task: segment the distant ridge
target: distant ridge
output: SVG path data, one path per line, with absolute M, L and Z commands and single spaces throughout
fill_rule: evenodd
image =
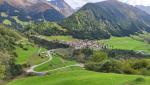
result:
M 66 3 L 62 0 L 61 1 L 60 3 L 59 0 L 56 0 L 52 2 L 48 2 L 47 0 L 0 0 L 0 23 L 2 23 L 10 25 L 10 24 L 13 25 L 21 25 L 29 23 L 31 21 L 37 22 L 50 21 L 57 21 L 63 19 L 68 16 L 69 16 L 73 13 L 73 9 Z M 64 7 L 60 7 L 61 4 Z M 57 5 L 55 4 L 58 3 Z

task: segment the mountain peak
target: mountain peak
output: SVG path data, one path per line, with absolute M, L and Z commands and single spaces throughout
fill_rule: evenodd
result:
M 56 21 L 64 18 L 64 15 L 57 9 L 56 8 L 58 7 L 56 7 L 47 1 L 45 0 L 1 0 L 0 9 L 0 13 L 2 12 L 6 14 L 8 17 L 3 18 L 3 16 L 0 16 L 0 18 L 2 18 L 1 22 L 4 22 L 2 21 L 6 19 L 5 18 L 13 22 L 14 24 L 18 22 L 14 19 L 16 18 L 21 21 L 23 22 L 27 22 L 31 20 L 36 22 L 40 22 L 45 20 L 48 21 Z
M 48 2 L 52 4 L 52 5 L 56 6 L 59 11 L 67 17 L 71 15 L 74 11 L 71 7 L 71 6 L 67 4 L 64 0 L 52 0 Z
M 37 12 L 43 12 L 49 9 L 54 9 L 60 12 L 65 16 L 67 17 L 68 16 L 72 14 L 73 13 L 73 9 L 63 0 L 50 0 L 52 1 L 44 0 L 0 0 L 0 3 L 6 2 L 8 4 L 16 8 L 18 8 L 22 9 L 27 12 L 34 12 L 32 11 Z

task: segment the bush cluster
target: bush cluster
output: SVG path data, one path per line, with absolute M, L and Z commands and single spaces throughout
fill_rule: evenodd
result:
M 125 59 L 127 60 L 123 59 L 122 60 L 112 59 L 106 59 L 108 60 L 104 60 L 101 62 L 97 62 L 89 61 L 91 62 L 86 62 L 85 68 L 89 70 L 91 70 L 99 72 L 112 73 L 110 72 L 115 73 L 131 74 L 144 75 L 150 75 L 150 62 L 148 60 L 144 59 L 139 59 L 141 60 L 137 59 Z
M 85 63 L 85 68 L 88 70 L 97 71 L 97 72 L 114 73 L 129 74 L 146 75 L 150 75 L 150 64 L 148 55 L 143 55 L 139 53 L 133 51 L 125 50 L 94 50 L 87 48 L 86 49 L 76 50 L 75 50 L 73 54 L 73 58 L 80 62 Z
M 21 38 L 19 34 L 16 31 L 12 30 L 9 28 L 3 25 L 0 25 L 0 80 L 3 79 L 9 79 L 20 74 L 22 71 L 22 69 L 20 65 L 16 65 L 15 63 L 15 59 L 17 56 L 14 50 L 15 48 L 15 44 L 16 46 L 15 42 Z

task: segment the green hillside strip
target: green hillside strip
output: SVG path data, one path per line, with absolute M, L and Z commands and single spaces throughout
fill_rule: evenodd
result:
M 13 16 L 12 18 L 18 23 L 22 25 L 26 25 L 30 23 L 28 22 L 26 22 L 19 20 L 17 16 Z
M 114 49 L 121 49 L 130 50 L 141 51 L 146 53 L 150 53 L 150 44 L 148 44 L 148 43 L 136 40 L 129 37 L 111 37 L 111 39 L 103 40 L 100 42 L 110 45 L 108 46 Z
M 16 62 L 18 64 L 26 64 L 24 63 L 31 65 L 31 66 L 34 65 L 38 64 L 48 59 L 49 58 L 44 55 L 39 56 L 39 53 L 47 51 L 45 50 L 47 49 L 40 47 L 38 47 L 38 46 L 34 44 L 29 42 L 28 39 L 20 36 L 22 38 L 18 41 L 16 41 L 17 46 L 14 48 L 16 48 L 15 51 L 17 55 Z M 36 60 L 37 61 L 34 60 L 35 58 Z
M 15 80 L 11 82 L 8 84 L 6 85 L 149 85 L 150 83 L 150 77 L 137 76 L 127 75 L 116 74 L 108 73 L 99 73 L 82 70 L 78 70 L 80 71 L 71 71 L 61 72 L 54 74 L 46 76 L 40 77 L 30 77 L 17 80 Z M 136 78 L 143 78 L 144 80 L 145 81 L 137 82 L 131 82 L 136 80 Z
M 51 61 L 47 63 L 36 68 L 35 67 L 35 71 L 40 71 L 38 72 L 42 71 L 46 71 L 58 68 L 70 65 L 73 65 L 77 63 L 74 61 L 68 61 L 63 59 L 59 56 L 58 55 L 54 55 Z
M 79 39 L 76 39 L 71 36 L 41 36 L 44 38 L 50 40 L 55 40 L 68 41 L 75 41 Z
M 7 25 L 11 25 L 11 21 L 7 19 L 6 18 L 3 22 L 3 24 Z
M 11 29 L 10 27 L 0 24 L 0 85 L 5 85 L 2 83 L 14 77 L 15 76 L 20 75 L 22 71 L 21 67 L 19 66 L 21 65 L 16 65 L 14 61 L 17 56 L 16 57 L 14 50 L 15 52 L 14 48 L 16 44 L 14 43 L 17 41 L 21 39 L 22 38 L 17 31 Z

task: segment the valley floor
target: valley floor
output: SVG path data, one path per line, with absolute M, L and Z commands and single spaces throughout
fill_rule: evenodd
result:
M 118 49 L 129 50 L 133 50 L 139 52 L 148 53 L 149 54 L 150 53 L 150 49 L 148 48 L 150 48 L 150 44 L 149 44 L 146 42 L 137 40 L 130 37 L 111 37 L 111 39 L 103 40 L 99 41 L 102 43 L 106 43 L 104 44 L 108 45 L 109 48 L 114 49 Z
M 147 76 L 135 75 L 116 74 L 112 73 L 101 73 L 88 71 L 80 67 L 67 67 L 69 68 L 60 69 L 53 71 L 48 72 L 48 75 L 44 76 L 33 76 L 22 78 L 16 79 L 8 83 L 7 85 L 150 85 L 150 77 Z M 99 42 L 104 43 L 106 44 L 114 49 L 122 49 L 138 51 L 142 51 L 145 53 L 150 53 L 149 46 L 150 48 L 150 46 L 148 43 L 132 39 L 133 38 L 127 37 L 112 37 L 112 38 L 108 40 L 103 40 Z M 38 72 L 44 71 L 51 70 L 67 66 L 72 65 L 77 63 L 75 61 L 71 61 L 63 60 L 60 56 L 54 55 L 53 59 L 46 63 L 34 69 L 35 70 Z M 36 57 L 33 58 L 37 58 L 38 50 L 36 49 L 32 49 L 37 51 L 36 53 Z M 45 58 L 44 61 L 47 61 L 48 59 L 49 58 Z M 39 64 L 39 62 L 38 63 L 34 63 L 33 66 L 37 64 Z M 23 58 L 21 57 L 23 56 L 19 57 L 17 58 L 19 59 Z M 42 61 L 40 59 L 40 63 L 41 62 L 43 62 L 43 58 Z M 18 53 L 20 53 L 19 51 L 18 49 Z M 31 59 L 32 61 L 35 59 Z M 30 51 L 30 49 L 28 46 L 29 50 Z M 31 52 L 35 52 L 33 51 L 31 51 Z M 26 59 L 22 60 L 25 61 L 25 60 Z M 31 60 L 30 63 L 32 63 Z

